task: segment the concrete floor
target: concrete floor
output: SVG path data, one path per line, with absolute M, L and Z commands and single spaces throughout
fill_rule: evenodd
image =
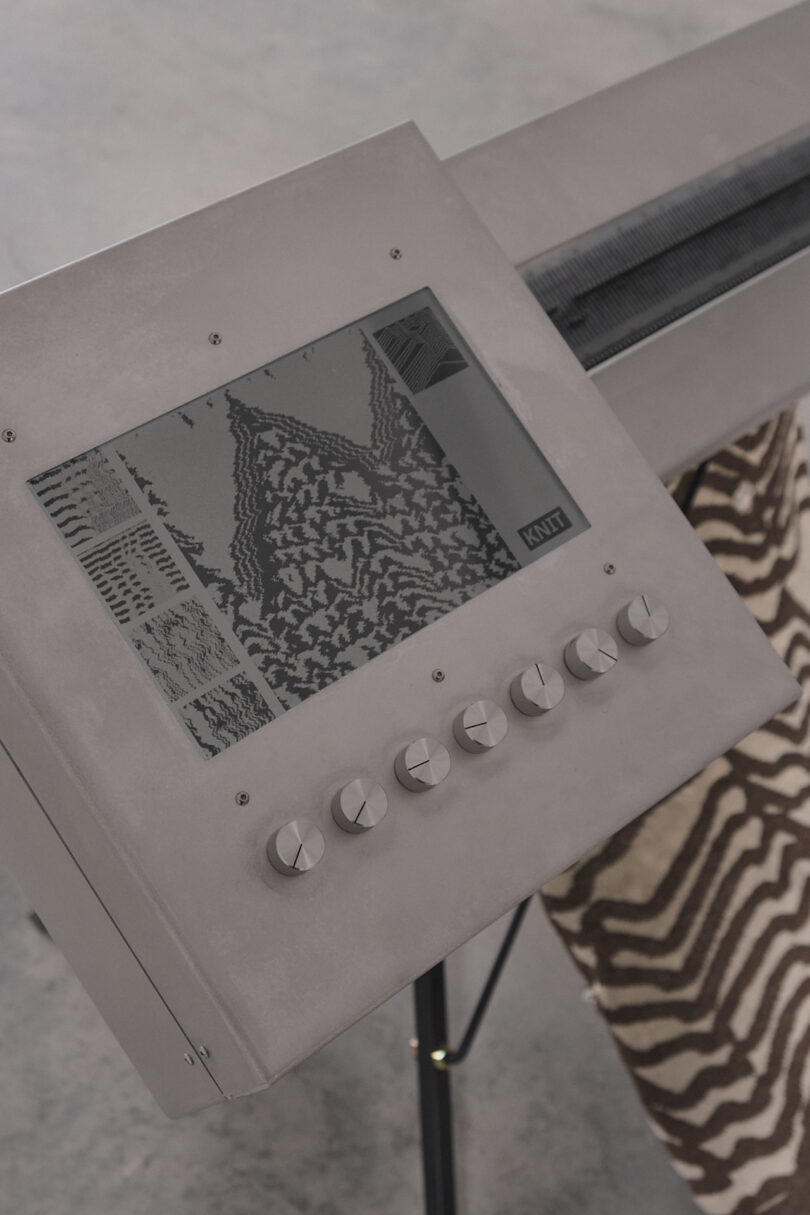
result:
M 0 288 L 13 284 L 407 118 L 414 117 L 443 156 L 783 7 L 780 0 L 551 0 L 333 0 L 321 3 L 189 0 L 4 0 L 0 22 Z M 421 1201 L 409 992 L 402 993 L 262 1095 L 173 1124 L 163 1119 L 55 948 L 29 922 L 25 900 L 4 880 L 0 881 L 0 1078 L 0 1215 L 153 1215 L 294 1215 L 404 1215 L 419 1211 Z M 696 1208 L 655 1142 L 598 1015 L 582 1000 L 578 975 L 534 906 L 473 1056 L 455 1081 L 459 1184 L 464 1215 L 520 1215 L 545 1211 L 570 1215 L 687 1215 Z M 497 925 L 450 959 L 453 1024 L 460 1028 L 497 944 Z

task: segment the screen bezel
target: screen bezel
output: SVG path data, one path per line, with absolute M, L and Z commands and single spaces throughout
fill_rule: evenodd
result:
M 256 653 L 260 638 L 243 619 L 253 644 L 250 656 L 227 605 L 238 597 L 254 607 L 242 582 L 227 581 L 223 603 L 198 569 L 212 563 L 206 547 L 191 557 L 196 542 L 205 543 L 205 526 L 195 531 L 195 519 L 210 508 L 205 497 L 214 490 L 201 482 L 191 462 L 186 427 L 222 415 L 233 395 L 247 399 L 250 408 L 285 415 L 285 390 L 273 381 L 287 382 L 295 400 L 303 391 L 297 374 L 288 382 L 285 373 L 301 364 L 305 377 L 320 368 L 313 386 L 318 406 L 304 402 L 304 416 L 325 433 L 340 433 L 340 412 L 331 414 L 330 390 L 341 391 L 342 382 L 323 378 L 341 370 L 334 343 L 355 330 L 372 348 L 390 386 L 390 394 L 412 414 L 412 434 L 424 427 L 432 446 L 444 455 L 442 467 L 455 469 L 464 498 L 468 495 L 501 543 L 504 558 L 516 566 L 509 573 L 481 570 L 489 585 L 474 587 L 441 614 L 447 614 L 508 576 L 571 540 L 590 525 L 524 427 L 515 425 L 511 409 L 428 287 L 275 360 L 249 371 L 154 419 L 33 478 L 28 485 L 102 601 L 187 736 L 206 758 L 213 758 L 310 697 L 432 623 L 400 619 L 399 636 L 291 703 L 284 686 L 265 674 Z M 456 362 L 433 386 L 408 383 L 381 345 L 374 330 L 422 309 L 431 311 L 435 342 L 445 335 Z M 118 583 L 102 557 L 108 548 L 144 531 L 160 560 L 158 598 L 141 607 Z M 126 517 L 108 519 L 100 530 L 67 502 L 76 502 L 61 480 L 63 470 L 90 457 L 101 457 Z M 145 655 L 143 629 L 164 621 L 182 647 L 187 636 L 191 609 L 222 654 L 198 677 L 187 662 L 176 669 Z M 249 714 L 237 738 L 199 719 L 198 697 L 210 694 L 215 708 L 236 680 Z M 162 424 L 163 446 L 171 452 L 171 471 L 162 456 L 152 473 L 137 462 L 138 439 Z M 225 479 L 221 456 L 216 460 L 227 493 L 231 488 L 233 457 L 230 428 L 216 435 L 217 448 L 230 452 Z M 182 480 L 187 510 L 179 534 L 171 506 L 171 480 Z M 342 403 L 357 425 L 371 410 L 371 403 L 358 397 L 358 408 L 351 406 L 352 397 Z M 272 654 L 273 617 L 260 634 Z M 197 449 L 208 468 L 210 439 Z M 525 534 L 540 525 L 533 544 Z M 103 563 L 95 575 L 90 571 L 96 558 Z M 140 594 L 153 595 L 141 581 Z M 402 476 L 410 477 L 406 460 Z M 455 557 L 466 560 L 466 548 Z

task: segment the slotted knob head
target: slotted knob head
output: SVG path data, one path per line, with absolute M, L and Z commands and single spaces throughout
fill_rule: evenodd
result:
M 639 594 L 618 612 L 616 623 L 618 630 L 623 639 L 631 645 L 644 646 L 658 639 L 667 631 L 670 622 L 667 608 L 659 599 L 647 594 Z
M 370 830 L 384 818 L 388 808 L 388 798 L 383 786 L 367 778 L 357 778 L 342 788 L 334 797 L 332 803 L 332 812 L 335 822 L 346 832 L 357 834 Z
M 406 789 L 416 792 L 425 792 L 441 783 L 449 774 L 451 763 L 449 752 L 442 743 L 432 737 L 421 737 L 413 741 L 398 754 L 395 761 L 395 772 L 399 781 Z
M 461 747 L 469 752 L 478 753 L 495 748 L 504 738 L 508 730 L 508 723 L 505 712 L 494 701 L 483 699 L 471 704 L 458 715 L 454 722 L 454 736 Z
M 615 639 L 604 630 L 595 627 L 585 629 L 567 645 L 564 655 L 566 666 L 575 677 L 582 680 L 593 680 L 611 671 L 618 661 L 618 648 Z
M 285 824 L 272 835 L 267 845 L 267 855 L 270 862 L 277 871 L 286 875 L 297 875 L 307 872 L 320 862 L 325 850 L 325 842 L 323 834 L 315 824 L 306 819 L 296 819 Z
M 562 700 L 565 694 L 565 686 L 562 676 L 554 667 L 540 663 L 535 663 L 522 671 L 514 678 L 510 686 L 510 695 L 514 705 L 522 713 L 529 716 L 539 716 L 555 708 Z

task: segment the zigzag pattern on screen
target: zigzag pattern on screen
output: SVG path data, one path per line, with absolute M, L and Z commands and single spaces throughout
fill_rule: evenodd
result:
M 518 564 L 406 398 L 396 390 L 392 377 L 371 344 L 363 337 L 364 356 L 370 375 L 371 440 L 368 447 L 281 414 L 269 414 L 231 401 L 231 429 L 236 441 L 236 530 L 231 549 L 238 578 L 259 606 L 258 614 L 238 613 L 234 625 L 237 636 L 282 699 L 294 704 L 429 623 L 518 568 Z
M 805 1215 L 810 1208 L 810 874 L 810 613 L 810 501 L 803 444 L 794 416 L 787 413 L 713 460 L 689 513 L 699 533 L 803 686 L 801 702 L 749 737 L 673 795 L 544 888 L 544 904 L 586 978 L 640 1092 L 656 1130 L 703 1209 L 710 1215 Z
M 235 634 L 285 706 L 296 704 L 520 567 L 404 395 L 398 391 L 381 357 L 361 334 L 363 353 L 369 372 L 370 441 L 367 446 L 285 415 L 250 407 L 230 395 L 229 422 L 235 442 L 234 475 L 235 533 L 230 547 L 237 579 L 233 580 L 205 564 L 204 545 L 166 520 L 166 527 L 219 608 L 232 621 Z M 167 510 L 150 485 L 141 485 L 163 517 Z
M 181 592 L 189 589 L 188 583 L 152 527 L 146 521 L 141 523 L 82 553 L 79 558 L 83 567 L 120 624 L 126 624 L 156 607 Z

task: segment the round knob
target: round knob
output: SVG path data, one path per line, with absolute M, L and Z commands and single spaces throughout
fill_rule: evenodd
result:
M 633 646 L 644 646 L 660 638 L 669 628 L 669 614 L 664 604 L 650 595 L 643 594 L 637 596 L 619 611 L 616 621 L 618 630 L 623 639 Z
M 325 848 L 324 837 L 316 825 L 305 819 L 297 819 L 285 824 L 272 835 L 267 845 L 267 856 L 273 867 L 283 874 L 294 875 L 303 873 L 313 868 L 322 858 Z
M 605 631 L 597 628 L 587 628 L 567 645 L 564 655 L 566 665 L 574 676 L 582 680 L 592 680 L 605 674 L 614 667 L 618 659 L 618 649 L 615 639 Z
M 361 833 L 375 827 L 386 814 L 388 806 L 388 797 L 382 786 L 375 782 L 365 778 L 357 778 L 348 784 L 335 795 L 332 802 L 332 815 L 338 826 L 349 833 Z
M 461 747 L 470 752 L 480 752 L 491 749 L 499 744 L 507 734 L 508 722 L 504 711 L 493 701 L 484 699 L 474 702 L 455 718 L 453 729 L 456 740 Z
M 556 707 L 563 699 L 565 692 L 565 685 L 562 677 L 556 669 L 544 664 L 536 663 L 523 671 L 514 678 L 510 686 L 510 694 L 514 705 L 521 713 L 531 716 L 538 716 Z
M 451 764 L 449 752 L 440 742 L 433 738 L 423 737 L 413 741 L 397 755 L 395 763 L 395 773 L 400 782 L 410 791 L 419 792 L 426 791 L 442 782 L 449 773 Z

